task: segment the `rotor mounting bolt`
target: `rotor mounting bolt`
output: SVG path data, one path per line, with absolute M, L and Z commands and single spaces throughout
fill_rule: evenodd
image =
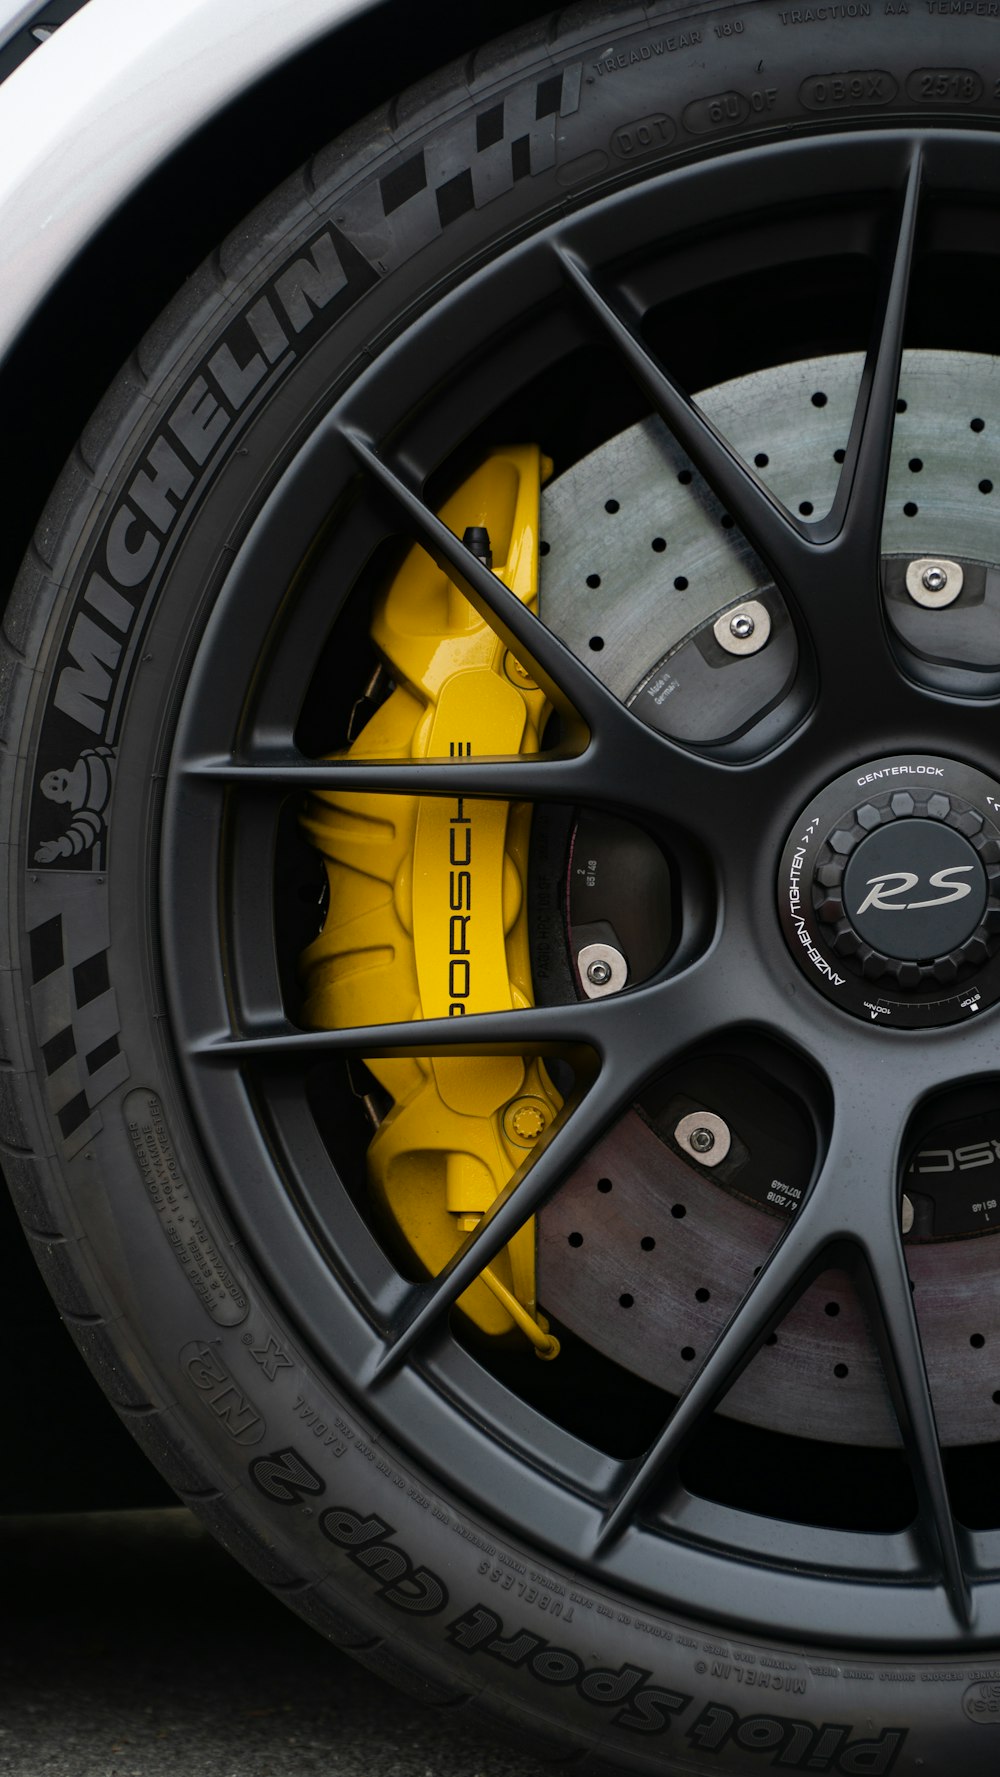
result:
M 748 599 L 736 608 L 725 611 L 714 620 L 712 628 L 716 641 L 723 650 L 731 655 L 746 656 L 757 654 L 767 643 L 771 633 L 771 618 L 767 607 L 760 599 Z
M 690 1111 L 680 1118 L 674 1130 L 674 1138 L 680 1148 L 702 1166 L 713 1168 L 721 1164 L 729 1154 L 732 1142 L 732 1134 L 728 1124 L 722 1117 L 706 1109 Z
M 960 563 L 944 558 L 918 558 L 908 563 L 905 574 L 906 588 L 913 602 L 931 610 L 949 607 L 961 593 L 964 581 L 964 572 Z
M 588 998 L 597 998 L 620 992 L 626 985 L 628 978 L 628 966 L 625 956 L 610 943 L 591 943 L 583 946 L 577 954 L 577 965 L 583 991 Z

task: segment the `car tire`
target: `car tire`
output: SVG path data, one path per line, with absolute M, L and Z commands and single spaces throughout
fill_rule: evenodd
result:
M 373 477 L 405 417 L 413 447 L 374 500 L 388 533 L 406 533 L 405 499 L 416 483 L 434 506 L 504 422 L 487 360 L 518 306 L 509 286 L 526 278 L 523 313 L 539 314 L 523 379 L 543 377 L 544 311 L 559 304 L 523 254 L 549 229 L 576 223 L 583 241 L 594 209 L 662 189 L 666 230 L 700 247 L 699 173 L 726 178 L 711 284 L 724 284 L 740 216 L 768 203 L 779 152 L 797 154 L 797 206 L 835 209 L 838 178 L 861 189 L 851 153 L 882 151 L 893 208 L 906 146 L 926 135 L 952 190 L 951 151 L 996 155 L 996 98 L 984 7 L 753 4 L 714 10 L 683 4 L 574 7 L 452 65 L 326 148 L 257 210 L 184 287 L 110 388 L 55 489 L 4 615 L 2 789 L 10 886 L 0 1083 L 5 1178 L 57 1306 L 108 1398 L 174 1489 L 247 1567 L 334 1642 L 422 1699 L 524 1737 L 533 1753 L 588 1771 L 993 1771 L 1000 1661 L 985 1577 L 978 1619 L 957 1620 L 939 1576 L 914 1585 L 913 1642 L 894 1647 L 850 1574 L 825 1625 L 802 1606 L 801 1570 L 764 1512 L 755 1562 L 645 1520 L 678 1576 L 665 1591 L 644 1571 L 627 1530 L 617 1569 L 580 1556 L 582 1503 L 611 1458 L 469 1349 L 437 1372 L 441 1334 L 379 1371 L 370 1351 L 400 1307 L 372 1230 L 358 1232 L 358 1274 L 328 1245 L 316 1201 L 276 1187 L 288 1127 L 300 1132 L 302 1178 L 322 1169 L 316 1118 L 287 1071 L 206 1061 L 228 995 L 247 995 L 232 1028 L 265 1035 L 250 959 L 270 951 L 281 861 L 275 796 L 242 828 L 234 817 L 245 715 L 266 650 L 306 618 L 302 683 L 316 671 L 320 595 L 308 565 L 361 471 L 350 435 L 376 440 Z M 331 729 L 316 757 L 343 745 L 373 581 L 390 570 L 368 535 L 352 544 L 353 606 L 328 579 Z M 698 389 L 705 364 L 740 369 L 691 298 L 676 353 Z M 460 352 L 454 306 L 479 275 L 503 265 Z M 212 906 L 229 905 L 228 871 L 252 886 L 212 963 Z M 590 1452 L 589 1484 L 559 1484 L 560 1440 L 577 1437 Z M 194 738 L 201 721 L 231 735 L 219 773 Z M 363 1223 L 364 1194 L 355 1181 L 338 1211 L 343 1224 Z M 813 350 L 852 346 L 820 317 Z M 604 434 L 635 422 L 635 397 L 624 395 Z M 457 1379 L 475 1371 L 482 1394 L 463 1405 Z M 275 979 L 294 980 L 294 958 L 277 956 Z M 770 1606 L 787 1583 L 785 1632 Z M 381 373 L 365 411 L 350 398 Z M 677 1600 L 701 1559 L 707 1579 Z M 901 1590 L 881 1569 L 871 1591 Z M 344 1137 L 363 1176 L 362 1143 Z M 620 251 L 635 251 L 628 212 Z

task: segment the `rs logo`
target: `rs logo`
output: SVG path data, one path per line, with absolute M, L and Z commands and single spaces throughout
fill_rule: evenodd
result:
M 855 912 L 860 915 L 870 908 L 882 911 L 898 911 L 920 909 L 948 904 L 966 897 L 972 892 L 972 886 L 967 883 L 952 882 L 952 877 L 972 871 L 973 865 L 947 867 L 932 873 L 929 879 L 930 886 L 947 890 L 944 894 L 920 900 L 903 902 L 899 898 L 918 886 L 919 878 L 916 873 L 901 871 L 886 874 L 868 879 L 869 893 Z

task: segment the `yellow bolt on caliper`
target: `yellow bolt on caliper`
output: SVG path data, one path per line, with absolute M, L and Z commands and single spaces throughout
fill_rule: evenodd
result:
M 326 860 L 330 900 L 323 930 L 302 956 L 306 1023 L 328 1028 L 527 1007 L 533 1004 L 525 895 L 531 808 L 525 803 L 353 792 L 309 796 L 304 830 Z M 427 1273 L 438 1274 L 509 1181 L 561 1107 L 560 1098 L 537 1058 L 457 1056 L 366 1060 L 393 1103 L 368 1146 L 369 1187 Z M 354 759 L 534 754 L 549 708 L 545 696 L 455 585 L 419 546 L 412 547 L 374 613 L 372 635 L 395 686 L 347 751 Z M 497 576 L 530 607 L 537 605 L 539 491 L 552 466 L 534 445 L 492 453 L 444 506 L 439 516 L 459 538 L 472 526 L 487 530 Z M 535 1298 L 535 1232 L 533 1220 L 524 1226 L 460 1298 L 460 1307 L 480 1329 L 494 1336 L 520 1327 L 544 1358 L 559 1352 Z

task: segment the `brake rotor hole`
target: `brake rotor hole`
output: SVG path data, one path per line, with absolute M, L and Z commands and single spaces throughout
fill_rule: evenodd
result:
M 918 473 L 922 471 L 923 467 L 923 461 L 919 458 L 914 458 L 909 461 L 908 468 L 913 473 Z
M 593 572 L 586 577 L 586 583 L 589 588 L 594 589 L 598 588 L 601 584 L 601 576 Z
M 765 1344 L 768 1346 L 775 1346 L 778 1341 L 778 1335 L 773 1332 L 766 1337 Z
M 993 491 L 993 482 L 987 479 L 983 479 L 978 484 L 979 490 L 982 494 L 987 495 Z
M 813 394 L 811 398 L 813 406 L 820 408 L 826 406 L 828 398 L 826 394 L 822 391 L 818 391 Z
M 834 1301 L 830 1301 L 825 1304 L 825 1313 L 832 1318 L 840 1314 L 840 1304 Z
M 603 1177 L 597 1180 L 597 1190 L 603 1193 L 609 1193 L 612 1189 L 612 1181 L 607 1178 Z
M 770 461 L 769 457 L 766 453 L 760 452 L 754 456 L 754 465 L 759 468 L 763 468 L 768 466 Z
M 985 1336 L 979 1333 L 974 1333 L 970 1338 L 970 1346 L 976 1349 L 982 1349 L 986 1344 Z
M 839 448 L 833 452 L 833 460 L 839 464 L 844 464 L 846 456 L 846 450 L 843 448 Z
M 907 403 L 905 399 L 899 398 L 896 403 L 896 413 L 901 414 L 907 412 Z
M 917 515 L 919 509 L 916 503 L 912 502 L 906 502 L 903 507 L 903 514 L 908 517 L 913 517 Z
M 672 1205 L 671 1214 L 676 1219 L 683 1219 L 687 1213 L 685 1205 L 679 1203 Z
M 695 1299 L 702 1303 L 709 1301 L 712 1293 L 705 1287 L 699 1287 L 695 1292 Z
M 799 513 L 805 516 L 811 516 L 814 510 L 814 504 L 810 501 L 806 500 L 799 503 Z
M 687 1362 L 693 1361 L 697 1355 L 694 1347 L 686 1346 L 681 1349 L 680 1355 L 683 1360 Z
M 679 591 L 686 590 L 689 584 L 688 579 L 682 575 L 674 578 L 674 588 Z
M 550 552 L 550 544 L 546 541 L 543 540 L 539 542 L 539 554 L 544 556 Z
M 632 1307 L 634 1303 L 634 1299 L 632 1295 L 626 1292 L 619 1296 L 619 1305 L 627 1310 Z
M 666 547 L 666 542 L 664 538 L 660 536 L 655 536 L 651 542 L 651 546 L 654 552 L 661 553 L 665 551 Z
M 646 1236 L 641 1238 L 640 1245 L 642 1250 L 648 1252 L 654 1250 L 656 1245 L 655 1237 Z
M 733 528 L 735 522 L 731 515 L 725 512 L 722 516 L 721 521 L 722 528 Z
M 608 514 L 616 514 L 620 509 L 620 503 L 615 499 L 610 499 L 605 502 L 605 509 Z
M 605 645 L 603 637 L 599 636 L 590 637 L 589 646 L 592 651 L 602 651 Z
M 678 472 L 677 478 L 678 482 L 683 485 L 689 485 L 693 479 L 693 472 L 689 469 L 684 469 Z
M 847 1365 L 843 1363 L 837 1363 L 833 1368 L 834 1375 L 840 1379 L 846 1378 L 849 1373 L 849 1369 Z
M 973 417 L 970 422 L 970 429 L 977 433 L 982 432 L 985 427 L 985 423 L 983 419 L 979 417 Z
M 992 1399 L 994 1403 L 1000 1407 L 1000 1390 L 998 1390 L 993 1392 Z
M 568 1236 L 568 1244 L 572 1247 L 579 1248 L 583 1243 L 584 1237 L 579 1231 L 573 1231 Z

